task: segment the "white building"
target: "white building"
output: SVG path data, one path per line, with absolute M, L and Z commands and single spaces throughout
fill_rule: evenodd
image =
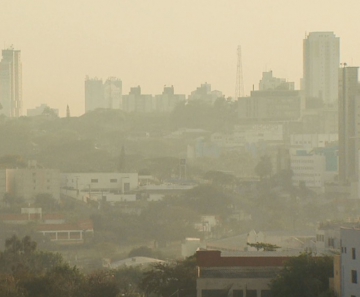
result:
M 10 48 L 2 50 L 2 59 L 0 63 L 0 114 L 3 114 L 9 117 L 18 117 L 22 115 L 22 73 L 21 52 L 20 50 L 16 50 L 11 46 Z
M 301 151 L 297 151 L 297 154 L 291 154 L 290 159 L 291 164 L 291 168 L 293 172 L 292 180 L 294 185 L 298 186 L 303 181 L 307 187 L 312 188 L 316 188 L 323 189 L 324 185 L 325 177 L 325 173 L 326 163 L 325 156 L 312 154 L 308 154 L 304 151 L 301 155 Z
M 107 105 L 107 108 L 114 109 L 122 109 L 122 81 L 119 79 L 115 77 L 110 77 L 105 81 L 104 86 L 104 100 Z
M 338 134 L 336 133 L 330 133 L 326 134 L 294 134 L 290 135 L 290 145 L 294 147 L 300 147 L 306 149 L 311 150 L 314 148 L 322 148 L 326 146 L 331 143 L 339 141 L 338 140 Z
M 306 98 L 320 98 L 325 103 L 336 103 L 338 96 L 338 71 L 340 60 L 340 39 L 332 32 L 310 32 L 303 42 L 303 80 Z
M 356 297 L 360 296 L 360 229 L 356 228 L 341 228 L 340 232 L 341 240 L 341 297 Z
M 87 76 L 85 80 L 85 112 L 93 111 L 94 110 L 98 108 L 105 108 L 107 107 L 105 103 L 104 96 L 104 92 L 103 83 L 102 79 L 94 78 L 90 78 Z
M 154 109 L 155 104 L 154 103 L 154 99 L 152 95 L 144 94 L 141 93 L 141 87 L 140 86 L 131 88 L 129 94 L 122 97 L 122 107 L 124 111 L 129 112 L 142 112 L 140 113 L 152 112 Z
M 109 193 L 118 194 L 126 194 L 131 191 L 138 188 L 139 182 L 137 173 L 119 173 L 115 172 L 111 173 L 63 173 L 61 179 L 61 185 L 64 194 L 71 196 L 75 193 L 77 198 L 84 200 L 84 197 L 94 200 L 99 200 L 99 198 L 106 197 L 106 200 L 113 201 L 133 201 L 136 199 L 132 196 L 123 196 L 115 197 L 114 195 L 110 195 Z
M 110 109 L 122 109 L 122 81 L 115 77 L 110 77 L 103 83 L 102 79 L 94 78 L 90 78 L 87 76 L 85 80 L 85 112 L 92 111 L 99 108 Z
M 28 161 L 28 168 L 7 169 L 3 170 L 0 175 L 2 182 L 2 190 L 11 194 L 17 197 L 21 197 L 27 201 L 31 201 L 39 194 L 50 194 L 55 199 L 60 200 L 60 174 L 58 170 L 42 168 L 38 167 L 36 161 Z
M 269 72 L 263 72 L 262 77 L 262 78 L 259 83 L 259 90 L 261 91 L 272 90 L 281 89 L 290 90 L 294 90 L 294 82 L 288 82 L 285 80 L 286 79 L 273 77 L 272 71 L 267 71 Z
M 189 101 L 194 100 L 199 100 L 207 103 L 212 104 L 219 98 L 222 98 L 223 96 L 222 92 L 215 90 L 211 91 L 211 84 L 205 83 L 196 89 L 197 90 L 192 91 L 188 98 Z
M 169 112 L 173 111 L 177 104 L 181 102 L 185 102 L 186 98 L 186 96 L 185 95 L 177 94 L 174 93 L 174 86 L 168 87 L 165 86 L 162 94 L 158 95 L 155 95 L 155 110 L 161 112 Z

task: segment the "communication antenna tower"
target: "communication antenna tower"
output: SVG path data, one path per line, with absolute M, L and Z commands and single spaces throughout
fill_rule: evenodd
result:
M 243 97 L 244 95 L 244 88 L 243 79 L 242 66 L 241 51 L 241 47 L 240 44 L 237 48 L 237 66 L 236 81 L 235 98 L 233 99 L 237 100 L 239 97 Z

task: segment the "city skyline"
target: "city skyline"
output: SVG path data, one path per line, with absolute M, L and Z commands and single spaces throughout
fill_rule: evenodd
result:
M 179 3 L 157 0 L 148 3 L 144 1 L 108 1 L 101 3 L 97 1 L 64 1 L 60 4 L 46 3 L 37 0 L 13 2 L 6 0 L 0 15 L 2 22 L 0 36 L 5 46 L 12 44 L 22 51 L 23 75 L 24 110 L 43 103 L 60 110 L 61 115 L 65 115 L 65 108 L 68 103 L 74 115 L 84 114 L 84 94 L 83 81 L 85 76 L 106 78 L 113 75 L 123 81 L 123 95 L 132 87 L 140 85 L 145 93 L 160 94 L 164 85 L 174 85 L 177 93 L 188 94 L 200 84 L 207 82 L 227 96 L 234 96 L 237 57 L 236 48 L 240 44 L 242 48 L 242 56 L 245 94 L 248 95 L 253 85 L 257 86 L 263 71 L 273 70 L 274 75 L 295 82 L 295 88 L 300 89 L 299 81 L 302 76 L 302 42 L 308 32 L 333 31 L 341 40 L 340 62 L 347 62 L 349 66 L 360 64 L 360 43 L 355 32 L 359 21 L 355 13 L 360 5 L 354 1 L 339 3 L 326 1 L 294 3 L 282 0 L 270 3 L 259 1 L 227 1 L 226 5 L 211 1 L 184 1 Z

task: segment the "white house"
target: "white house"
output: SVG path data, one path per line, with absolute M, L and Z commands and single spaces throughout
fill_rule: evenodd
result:
M 341 240 L 341 292 L 342 292 L 341 296 L 346 297 L 356 297 L 360 296 L 360 229 L 356 228 L 341 228 L 340 232 Z

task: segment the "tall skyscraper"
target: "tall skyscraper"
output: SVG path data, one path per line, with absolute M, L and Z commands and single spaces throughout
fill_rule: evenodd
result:
M 360 99 L 358 77 L 358 67 L 344 67 L 339 69 L 339 180 L 344 183 L 348 183 L 357 182 L 359 178 L 359 160 L 360 138 Z
M 11 46 L 10 48 L 2 50 L 2 59 L 0 63 L 0 114 L 3 114 L 9 117 L 18 117 L 22 115 L 22 73 L 21 54 L 21 50 L 16 50 Z
M 338 71 L 340 60 L 340 39 L 332 32 L 311 32 L 303 42 L 303 81 L 306 98 L 317 98 L 322 100 L 326 104 L 336 103 L 338 98 Z

